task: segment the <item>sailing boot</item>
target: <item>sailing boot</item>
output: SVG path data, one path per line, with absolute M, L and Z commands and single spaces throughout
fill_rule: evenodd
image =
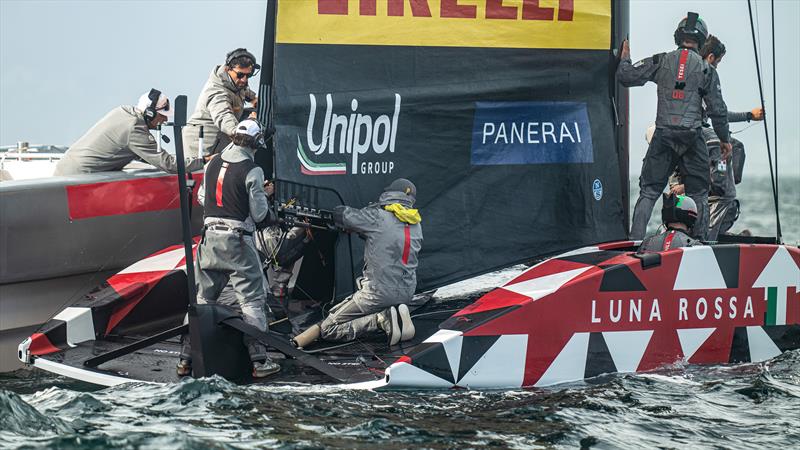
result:
M 415 332 L 415 328 L 411 317 L 409 307 L 405 304 L 400 304 L 397 309 L 400 320 L 402 333 L 400 339 L 402 341 L 407 341 L 413 339 Z
M 253 362 L 253 369 L 252 374 L 253 378 L 263 378 L 276 373 L 280 371 L 281 366 L 273 361 L 269 357 L 265 361 L 261 362 Z
M 181 359 L 176 367 L 176 372 L 178 376 L 182 377 L 191 375 L 192 369 L 191 362 L 187 360 Z
M 378 315 L 378 326 L 387 334 L 389 346 L 394 346 L 401 340 L 401 330 L 398 321 L 398 313 L 396 308 L 392 306 L 385 312 Z

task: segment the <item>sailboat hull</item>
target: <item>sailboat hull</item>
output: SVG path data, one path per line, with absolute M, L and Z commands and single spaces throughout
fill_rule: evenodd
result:
M 725 364 L 763 361 L 800 347 L 800 250 L 794 246 L 734 244 L 686 248 L 641 256 L 632 251 L 636 243 L 627 241 L 582 248 L 535 264 L 502 286 L 481 296 L 428 304 L 414 313 L 418 337 L 404 345 L 389 347 L 381 336 L 348 344 L 320 343 L 308 351 L 347 376 L 335 382 L 296 360 L 273 354 L 283 365 L 281 373 L 260 383 L 348 384 L 401 389 L 487 389 L 544 386 L 580 380 L 608 373 L 647 372 L 679 364 Z M 130 381 L 177 382 L 174 368 L 180 348 L 178 338 L 171 338 L 90 369 L 83 365 L 88 359 L 128 345 L 143 337 L 181 325 L 186 307 L 184 265 L 181 247 L 175 245 L 120 272 L 83 301 L 67 308 L 20 346 L 20 357 L 33 366 L 82 380 L 107 385 Z
M 631 243 L 615 243 L 581 249 L 540 263 L 446 320 L 436 334 L 387 369 L 390 387 L 423 387 L 503 388 L 545 386 L 588 378 L 607 373 L 651 371 L 678 363 L 715 364 L 759 362 L 800 347 L 800 249 L 790 246 L 733 244 L 685 248 L 639 257 L 625 248 Z

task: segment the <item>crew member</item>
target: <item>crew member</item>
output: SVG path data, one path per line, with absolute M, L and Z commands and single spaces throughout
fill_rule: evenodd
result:
M 709 149 L 711 164 L 711 186 L 709 198 L 710 219 L 709 223 L 708 240 L 716 241 L 719 234 L 725 234 L 733 225 L 739 216 L 740 208 L 739 202 L 736 198 L 736 189 L 735 185 L 741 182 L 745 157 L 745 151 L 743 143 L 737 139 L 731 138 L 733 152 L 727 160 L 722 157 L 719 138 L 707 125 L 703 130 L 705 139 Z M 700 53 L 714 70 L 716 71 L 726 52 L 725 46 L 716 36 L 710 36 Z M 764 120 L 764 109 L 759 107 L 747 112 L 728 112 L 728 122 L 759 121 Z
M 656 129 L 644 160 L 639 181 L 640 195 L 635 207 L 630 235 L 632 239 L 640 239 L 644 237 L 649 218 L 658 196 L 664 189 L 672 169 L 677 165 L 685 182 L 687 194 L 693 198 L 698 208 L 698 224 L 694 229 L 695 235 L 701 239 L 705 237 L 708 226 L 709 155 L 701 131 L 704 102 L 716 133 L 720 140 L 723 156 L 727 158 L 731 151 L 730 138 L 727 119 L 727 108 L 723 99 L 718 76 L 701 57 L 697 50 L 705 43 L 708 34 L 706 26 L 696 13 L 690 13 L 679 24 L 674 34 L 675 42 L 679 48 L 671 52 L 654 55 L 635 64 L 631 63 L 628 42 L 624 41 L 616 77 L 625 87 L 640 86 L 651 80 L 657 84 L 658 100 Z
M 709 150 L 711 182 L 709 197 L 709 204 L 710 218 L 707 239 L 711 241 L 717 240 L 719 234 L 725 234 L 733 225 L 739 215 L 740 209 L 739 202 L 736 198 L 736 189 L 735 185 L 741 182 L 745 157 L 745 150 L 742 142 L 732 137 L 731 142 L 733 150 L 728 160 L 723 160 L 719 138 L 706 122 L 703 126 L 703 136 Z M 715 36 L 711 35 L 701 49 L 700 54 L 709 64 L 712 70 L 716 70 L 726 53 L 725 45 Z M 763 108 L 759 107 L 747 112 L 727 112 L 728 123 L 754 120 L 759 121 L 764 120 L 764 113 Z M 671 186 L 672 193 L 684 194 L 684 185 L 679 180 L 677 185 Z
M 170 173 L 177 173 L 177 166 L 175 157 L 165 151 L 160 151 L 156 141 L 150 131 L 157 128 L 173 114 L 168 98 L 158 90 L 152 89 L 140 97 L 136 106 L 123 105 L 113 109 L 71 146 L 55 168 L 54 175 L 70 175 L 121 170 L 134 159 L 139 158 L 152 165 Z M 187 172 L 203 169 L 203 159 L 188 157 L 185 162 Z
M 334 212 L 335 224 L 347 231 L 357 232 L 366 241 L 364 259 L 363 277 L 357 291 L 350 297 L 334 307 L 327 318 L 295 337 L 297 347 L 305 347 L 320 337 L 330 341 L 350 341 L 370 332 L 382 330 L 386 333 L 390 345 L 413 338 L 415 332 L 408 305 L 417 306 L 412 303 L 416 285 L 416 271 L 418 263 L 418 256 L 423 240 L 420 215 L 416 209 L 411 209 L 416 199 L 416 188 L 412 182 L 402 178 L 396 180 L 386 187 L 376 203 L 360 209 L 340 205 Z
M 662 223 L 666 227 L 664 231 L 645 239 L 639 248 L 639 252 L 650 251 L 665 251 L 677 248 L 703 245 L 698 241 L 691 238 L 689 234 L 696 221 L 698 211 L 695 203 L 689 196 L 669 194 L 662 194 Z
M 259 232 L 259 241 L 257 245 L 265 257 L 267 265 L 266 273 L 271 296 L 279 310 L 289 318 L 292 279 L 296 277 L 302 263 L 304 250 L 311 240 L 311 233 L 309 229 L 302 227 L 292 227 L 286 230 L 278 226 L 271 226 Z
M 255 56 L 242 47 L 227 54 L 225 64 L 216 66 L 210 75 L 199 97 L 194 111 L 183 130 L 183 138 L 188 154 L 197 156 L 201 126 L 203 131 L 204 155 L 209 156 L 218 153 L 227 147 L 237 128 L 239 121 L 246 118 L 256 118 L 254 113 L 247 117 L 242 117 L 246 102 L 252 102 L 254 108 L 257 104 L 257 94 L 248 88 L 248 81 L 256 74 L 260 67 L 256 62 Z
M 211 159 L 205 170 L 204 182 L 200 189 L 199 200 L 204 207 L 204 226 L 203 237 L 197 248 L 196 274 L 197 280 L 197 303 L 215 303 L 230 280 L 241 309 L 244 321 L 263 331 L 267 331 L 267 322 L 264 309 L 266 296 L 261 262 L 252 236 L 258 226 L 267 225 L 272 216 L 269 207 L 263 172 L 254 162 L 255 150 L 261 146 L 261 127 L 255 120 L 245 120 L 239 124 L 233 136 L 233 142 L 217 157 Z M 268 357 L 265 345 L 246 335 L 244 339 L 253 364 L 253 377 L 264 377 L 279 371 L 281 367 Z M 189 337 L 185 336 L 181 359 L 177 369 L 179 375 L 188 375 L 191 371 L 191 354 Z

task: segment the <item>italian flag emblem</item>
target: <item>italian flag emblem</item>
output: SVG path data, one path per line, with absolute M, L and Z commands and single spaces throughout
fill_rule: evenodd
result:
M 306 175 L 343 175 L 347 173 L 346 163 L 315 163 L 307 156 L 304 148 L 298 135 L 297 142 L 297 156 L 300 162 L 300 168 L 302 173 Z
M 787 325 L 789 293 L 796 293 L 800 291 L 800 269 L 784 246 L 780 246 L 776 251 L 752 286 L 756 288 L 764 288 L 766 307 L 766 312 L 764 322 L 765 326 Z

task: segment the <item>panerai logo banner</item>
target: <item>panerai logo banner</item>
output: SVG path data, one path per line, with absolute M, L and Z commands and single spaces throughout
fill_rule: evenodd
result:
M 477 165 L 551 164 L 556 163 L 593 163 L 593 153 L 591 129 L 585 103 L 575 102 L 477 102 L 476 106 L 472 136 L 471 164 Z
M 611 0 L 289 0 L 278 2 L 277 43 L 289 43 L 351 45 L 379 45 L 505 48 L 609 49 L 611 25 Z
M 395 167 L 392 155 L 395 151 L 396 137 L 402 100 L 399 94 L 394 94 L 394 108 L 383 114 L 364 114 L 360 112 L 358 99 L 351 99 L 348 110 L 334 111 L 334 100 L 331 94 L 325 95 L 325 113 L 318 116 L 317 96 L 309 93 L 309 111 L 305 137 L 297 136 L 297 155 L 302 173 L 309 175 L 329 175 L 360 174 L 364 175 L 392 173 Z

